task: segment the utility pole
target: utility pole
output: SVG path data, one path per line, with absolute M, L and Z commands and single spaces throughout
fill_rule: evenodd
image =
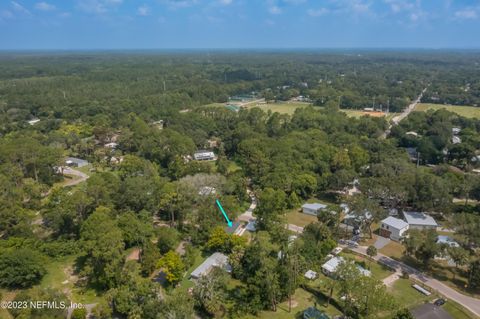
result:
M 419 152 L 417 152 L 417 166 L 416 164 L 417 168 L 418 168 L 420 164 L 420 157 L 421 153 Z
M 166 82 L 167 81 L 163 80 L 163 91 L 166 92 Z

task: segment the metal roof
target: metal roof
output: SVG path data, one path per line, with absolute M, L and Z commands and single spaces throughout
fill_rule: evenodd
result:
M 191 277 L 195 278 L 199 278 L 209 273 L 213 267 L 219 267 L 224 268 L 228 271 L 229 267 L 228 262 L 228 257 L 222 253 L 216 252 L 209 257 L 198 267 L 191 273 Z
M 303 205 L 302 204 L 302 208 L 304 208 L 314 210 L 319 210 L 327 208 L 327 205 L 319 203 L 308 203 Z
M 422 212 L 403 212 L 406 222 L 410 225 L 431 226 L 438 226 L 438 225 L 434 218 Z
M 406 222 L 400 219 L 396 218 L 390 216 L 381 221 L 384 224 L 396 229 L 400 230 L 409 226 L 410 225 Z

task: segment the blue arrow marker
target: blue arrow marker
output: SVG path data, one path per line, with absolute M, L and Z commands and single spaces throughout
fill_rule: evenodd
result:
M 227 222 L 229 228 L 231 228 L 233 224 L 229 219 L 221 204 L 217 198 L 216 203 L 217 205 L 221 211 Z

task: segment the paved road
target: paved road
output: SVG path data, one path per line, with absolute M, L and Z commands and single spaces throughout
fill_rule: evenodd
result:
M 414 111 L 417 105 L 421 100 L 423 96 L 427 89 L 428 88 L 424 88 L 420 95 L 418 96 L 416 100 L 412 103 L 400 114 L 392 118 L 391 123 L 388 128 L 387 131 L 382 134 L 382 138 L 386 138 L 390 133 L 393 126 L 397 125 L 404 119 L 413 111 Z
M 432 278 L 409 266 L 379 253 L 379 254 L 373 258 L 378 262 L 383 264 L 399 272 L 405 272 L 409 274 L 411 278 L 416 279 L 448 299 L 452 300 L 460 304 L 477 316 L 480 316 L 480 299 L 473 298 L 462 294 L 450 287 L 437 280 Z M 350 248 L 354 251 L 367 256 L 366 251 L 367 247 L 363 246 L 359 246 L 358 248 Z
M 64 175 L 73 175 L 79 178 L 70 180 L 63 184 L 63 187 L 73 186 L 81 183 L 87 180 L 89 177 L 88 175 L 78 170 L 68 167 L 62 167 L 63 176 Z

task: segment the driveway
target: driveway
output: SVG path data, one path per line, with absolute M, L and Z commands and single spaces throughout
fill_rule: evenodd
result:
M 454 289 L 435 279 L 428 276 L 410 266 L 379 253 L 374 258 L 377 262 L 381 263 L 399 272 L 404 272 L 408 273 L 410 277 L 418 281 L 420 281 L 426 286 L 444 296 L 448 299 L 450 299 L 458 303 L 470 311 L 477 316 L 480 317 L 480 300 L 460 293 Z M 367 256 L 366 251 L 367 247 L 363 246 L 358 246 L 360 247 L 350 249 L 360 254 Z
M 374 247 L 378 250 L 384 247 L 390 243 L 390 239 L 381 236 L 377 236 L 377 239 L 375 243 L 374 242 Z
M 88 175 L 78 170 L 68 167 L 62 167 L 62 171 L 63 175 L 71 175 L 79 177 L 77 179 L 73 179 L 68 181 L 63 184 L 63 187 L 73 186 L 81 183 L 87 180 L 89 177 Z

